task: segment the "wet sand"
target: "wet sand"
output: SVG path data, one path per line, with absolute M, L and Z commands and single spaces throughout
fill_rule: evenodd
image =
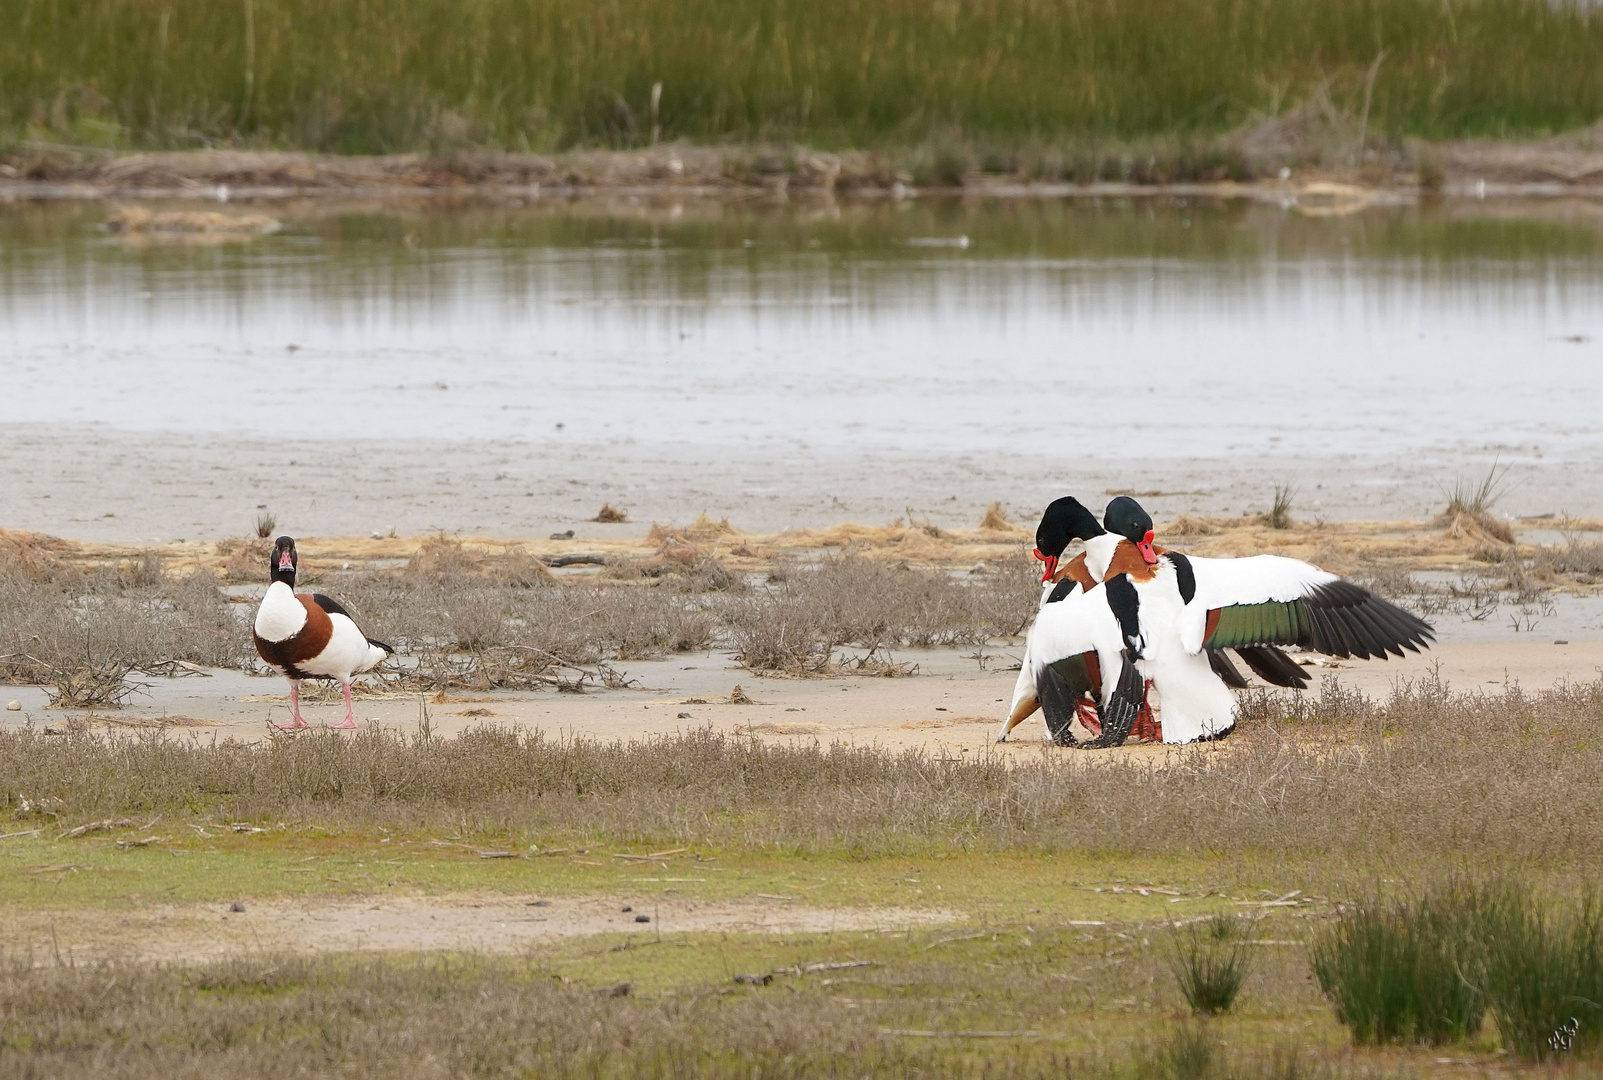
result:
M 850 521 L 881 525 L 913 512 L 943 528 L 973 527 L 988 504 L 999 499 L 1014 522 L 1032 524 L 1047 501 L 1069 491 L 1094 504 L 1108 490 L 1135 490 L 1159 522 L 1186 513 L 1227 516 L 1267 510 L 1277 483 L 1297 486 L 1293 515 L 1304 520 L 1424 521 L 1439 511 L 1455 478 L 1479 479 L 1487 469 L 1484 447 L 1387 458 L 1357 455 L 1101 460 L 1033 455 L 1008 447 L 1004 432 L 986 456 L 826 451 L 806 447 L 737 449 L 689 443 L 657 446 L 432 439 L 291 441 L 169 432 L 129 432 L 98 425 L 13 424 L 0 431 L 0 458 L 9 479 L 0 527 L 38 531 L 86 542 L 144 544 L 214 540 L 247 534 L 261 505 L 273 512 L 279 528 L 299 536 L 427 535 L 431 532 L 533 539 L 573 528 L 579 540 L 642 537 L 652 521 L 685 524 L 703 510 L 747 532 L 764 533 Z M 1548 514 L 1603 518 L 1603 462 L 1582 457 L 1569 460 L 1521 459 L 1496 510 L 1513 517 Z M 600 525 L 589 522 L 604 501 L 623 506 L 634 524 Z

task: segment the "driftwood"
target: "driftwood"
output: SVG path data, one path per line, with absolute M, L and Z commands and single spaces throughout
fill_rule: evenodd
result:
M 573 555 L 541 556 L 540 560 L 545 566 L 558 568 L 575 565 L 607 565 L 607 560 L 605 556 L 597 554 L 571 554 Z

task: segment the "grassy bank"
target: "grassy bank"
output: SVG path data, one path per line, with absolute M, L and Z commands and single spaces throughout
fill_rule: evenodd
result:
M 1456 693 L 1424 680 L 1377 702 L 1329 682 L 1318 697 L 1260 695 L 1246 701 L 1242 724 L 1224 752 L 1188 748 L 1163 759 L 1047 754 L 1036 760 L 946 759 L 876 748 L 773 745 L 707 730 L 614 744 L 489 727 L 446 738 L 365 730 L 348 738 L 323 732 L 250 744 L 16 729 L 0 732 L 0 804 L 54 838 L 80 823 L 157 816 L 198 826 L 248 821 L 360 829 L 452 830 L 515 850 L 614 844 L 821 855 L 923 856 L 952 850 L 1156 858 L 1208 855 L 1324 867 L 1337 876 L 1352 867 L 1451 864 L 1472 851 L 1479 860 L 1565 869 L 1599 857 L 1603 840 L 1575 808 L 1596 803 L 1602 774 L 1594 732 L 1603 704 L 1603 682 L 1563 686 L 1544 692 Z
M 243 0 L 228 4 L 176 5 L 160 0 L 91 4 L 0 0 L 0 135 L 14 147 L 32 140 L 113 147 L 275 146 L 352 153 L 647 145 L 659 139 L 800 141 L 827 148 L 953 143 L 959 153 L 946 166 L 1017 169 L 1020 148 L 1212 136 L 1307 103 L 1317 117 L 1344 116 L 1357 135 L 1449 137 L 1538 134 L 1584 126 L 1603 115 L 1603 14 L 1560 0 L 1339 0 L 1312 6 L 1290 0 L 981 0 L 923 3 L 900 0 L 717 0 L 624 0 L 586 6 L 554 0 Z

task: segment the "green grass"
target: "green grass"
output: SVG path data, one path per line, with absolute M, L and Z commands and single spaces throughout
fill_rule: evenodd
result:
M 262 0 L 182 5 L 153 0 L 68 4 L 53 0 L 0 0 L 0 128 L 11 136 L 91 146 L 193 147 L 228 143 L 348 152 L 645 145 L 657 138 L 708 141 L 794 139 L 828 147 L 904 145 L 932 139 L 929 169 L 936 178 L 978 167 L 1008 171 L 1007 148 L 1031 143 L 1220 132 L 1319 95 L 1374 133 L 1442 137 L 1539 133 L 1585 126 L 1603 115 L 1603 18 L 1587 5 L 1523 0 L 1338 0 L 1313 6 L 1294 0 L 821 0 L 624 0 L 587 5 L 561 0 Z
M 818 907 L 886 906 L 958 909 L 977 918 L 1009 920 L 1047 909 L 1062 918 L 1123 921 L 1201 915 L 1230 905 L 1229 899 L 1210 895 L 1225 882 L 1252 897 L 1286 879 L 1262 880 L 1252 864 L 1225 867 L 1192 860 L 947 852 L 924 858 L 868 858 L 848 852 L 791 854 L 701 848 L 667 857 L 668 866 L 614 857 L 650 851 L 636 845 L 601 843 L 578 854 L 512 859 L 481 859 L 478 851 L 511 849 L 505 834 L 467 838 L 278 827 L 259 834 L 214 833 L 208 837 L 158 824 L 152 829 L 126 828 L 69 839 L 21 837 L 2 842 L 0 857 L 0 905 L 67 908 L 135 906 L 156 900 L 198 904 L 236 899 L 400 892 L 431 894 L 477 890 L 534 896 L 619 894 L 713 900 L 784 894 Z M 116 843 L 153 834 L 172 838 L 143 848 L 122 848 Z M 1134 887 L 1150 885 L 1167 890 L 1142 896 Z M 663 877 L 705 879 L 663 883 Z M 1189 898 L 1171 905 L 1178 891 Z

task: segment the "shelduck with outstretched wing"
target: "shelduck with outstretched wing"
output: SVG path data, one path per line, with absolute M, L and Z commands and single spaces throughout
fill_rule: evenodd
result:
M 1164 743 L 1183 743 L 1225 736 L 1235 727 L 1237 706 L 1227 678 L 1203 656 L 1213 657 L 1226 647 L 1236 649 L 1250 665 L 1290 663 L 1274 646 L 1291 645 L 1344 658 L 1380 658 L 1430 646 L 1434 634 L 1428 623 L 1360 587 L 1306 562 L 1278 556 L 1263 555 L 1236 559 L 1194 558 L 1168 551 L 1151 581 L 1136 583 L 1143 643 L 1140 665 L 1160 695 Z
M 1122 495 L 1109 502 L 1102 524 L 1074 497 L 1057 498 L 1046 509 L 1036 531 L 1035 557 L 1045 564 L 1041 609 L 1109 579 L 1128 574 L 1134 581 L 1150 581 L 1165 549 L 1154 544 L 1152 519 L 1134 499 Z M 1058 707 L 1065 695 L 1081 724 L 1097 744 L 1105 746 L 1097 702 L 1101 692 L 1099 671 L 1076 660 L 1063 659 L 1054 670 L 1062 679 L 1062 685 L 1036 687 L 1031 665 L 1022 665 L 1015 701 L 1027 690 L 1039 701 L 1054 739 L 1063 743 L 1069 712 Z M 1302 689 L 1309 682 L 1300 667 L 1271 645 L 1243 645 L 1235 651 L 1261 679 L 1276 685 Z M 1231 689 L 1245 689 L 1249 684 L 1221 648 L 1209 648 L 1206 659 L 1211 670 Z M 1146 700 L 1145 686 L 1143 701 L 1129 734 L 1148 741 L 1163 741 L 1163 731 Z M 1073 541 L 1082 541 L 1085 549 L 1065 563 L 1061 557 Z M 1010 715 L 1009 729 L 1023 718 Z

